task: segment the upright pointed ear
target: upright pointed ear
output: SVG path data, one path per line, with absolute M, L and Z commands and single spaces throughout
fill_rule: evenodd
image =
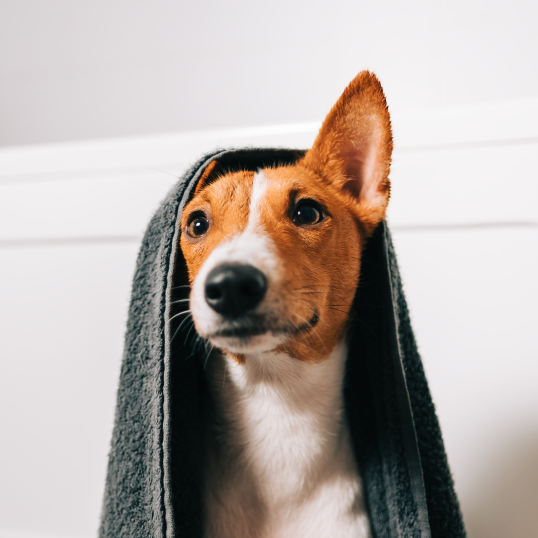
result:
M 306 154 L 300 163 L 335 185 L 343 195 L 351 201 L 353 209 L 368 234 L 372 233 L 375 228 L 384 217 L 390 193 L 389 175 L 392 150 L 392 138 L 390 116 L 381 84 L 373 73 L 364 70 L 351 82 L 325 119 L 313 146 Z

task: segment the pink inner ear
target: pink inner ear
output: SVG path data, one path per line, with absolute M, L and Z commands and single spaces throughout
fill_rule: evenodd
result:
M 359 201 L 366 200 L 374 194 L 377 189 L 375 173 L 376 154 L 375 150 L 376 146 L 374 141 L 364 139 L 359 141 L 352 141 L 344 146 L 339 153 L 344 162 L 344 170 L 347 180 L 343 187 L 343 189 L 351 194 Z
M 345 166 L 345 175 L 348 179 L 344 185 L 343 190 L 349 193 L 358 200 L 360 200 L 361 191 L 363 187 L 364 163 L 361 159 L 355 156 L 356 157 L 346 157 Z

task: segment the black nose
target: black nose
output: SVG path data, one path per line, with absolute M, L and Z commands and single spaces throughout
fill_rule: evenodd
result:
M 205 298 L 210 307 L 222 315 L 228 317 L 237 317 L 252 309 L 260 303 L 266 294 L 267 282 L 265 275 L 260 271 L 251 265 L 231 263 L 224 263 L 214 268 L 207 277 L 205 285 Z

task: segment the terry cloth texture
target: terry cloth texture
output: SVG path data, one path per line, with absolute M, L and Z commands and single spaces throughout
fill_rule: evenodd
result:
M 100 538 L 203 538 L 201 407 L 204 401 L 205 386 L 202 361 L 193 345 L 194 337 L 172 338 L 183 317 L 170 320 L 178 311 L 174 309 L 173 301 L 186 295 L 181 285 L 187 284 L 185 263 L 179 245 L 179 223 L 182 212 L 206 166 L 216 158 L 225 168 L 253 170 L 270 166 L 292 164 L 305 153 L 297 150 L 249 148 L 217 151 L 203 156 L 172 189 L 152 219 L 142 242 L 133 283 L 113 433 L 99 534 Z M 374 538 L 465 538 L 465 532 L 445 453 L 439 426 L 412 330 L 388 227 L 382 222 L 362 253 L 361 275 L 353 306 L 353 318 L 345 384 L 345 406 L 355 454 L 362 475 L 368 513 Z

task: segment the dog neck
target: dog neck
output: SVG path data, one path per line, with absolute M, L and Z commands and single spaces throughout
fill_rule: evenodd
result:
M 247 356 L 242 364 L 223 354 L 211 358 L 206 371 L 213 400 L 210 440 L 210 458 L 216 466 L 212 472 L 212 478 L 221 473 L 247 484 L 256 484 L 255 495 L 271 503 L 288 503 L 294 499 L 301 500 L 328 473 L 334 472 L 334 465 L 347 465 L 349 458 L 342 456 L 342 451 L 349 452 L 348 432 L 343 415 L 343 382 L 347 345 L 342 342 L 322 361 L 311 363 L 298 360 L 284 354 L 268 353 Z

